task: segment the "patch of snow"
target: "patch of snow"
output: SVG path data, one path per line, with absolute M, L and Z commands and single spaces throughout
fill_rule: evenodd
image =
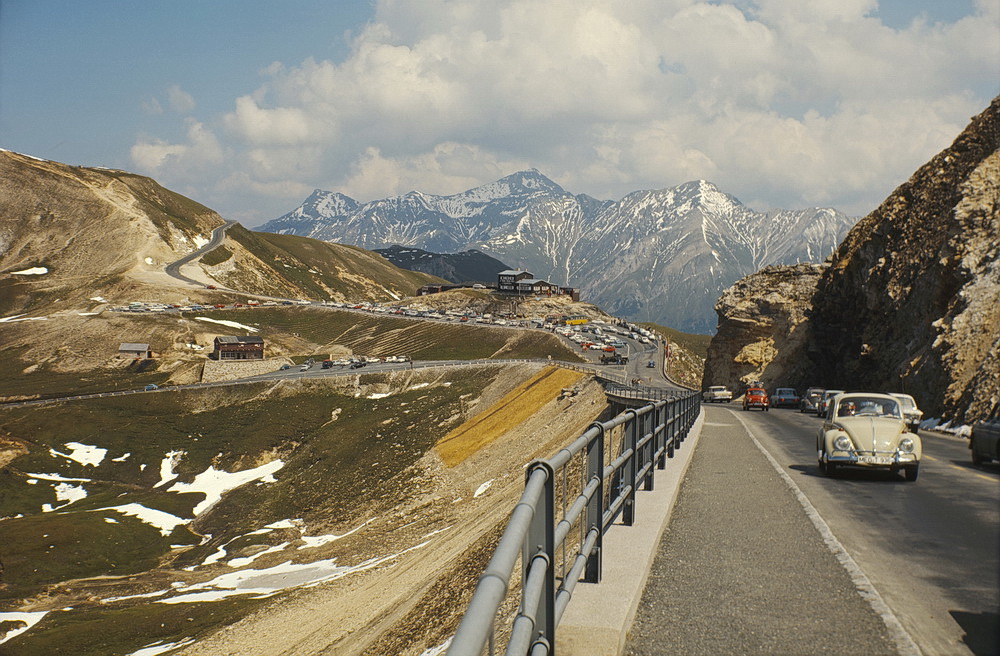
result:
M 283 460 L 275 460 L 271 462 L 256 468 L 231 473 L 217 470 L 212 466 L 197 476 L 192 483 L 176 482 L 167 491 L 181 492 L 203 492 L 207 497 L 194 508 L 194 514 L 198 515 L 206 510 L 219 500 L 225 492 L 280 470 L 284 465 Z
M 47 317 L 26 317 L 25 314 L 21 314 L 3 318 L 0 318 L 0 323 L 5 323 L 21 321 L 30 321 L 47 320 Z
M 390 295 L 393 299 L 397 300 L 401 300 L 401 297 L 396 294 L 390 290 L 387 289 L 383 287 L 383 290 Z
M 99 314 L 100 313 L 94 312 L 81 312 L 77 314 L 80 316 L 95 316 Z
M 85 466 L 98 466 L 103 460 L 107 452 L 107 449 L 75 442 L 71 442 L 64 445 L 70 449 L 70 454 L 62 453 L 54 449 L 50 449 L 50 454 L 73 460 Z
M 318 547 L 353 534 L 366 526 L 374 520 L 370 519 L 357 527 L 343 534 L 332 534 L 316 536 L 307 536 L 303 535 L 301 538 L 305 543 L 297 548 L 302 549 Z
M 146 257 L 144 261 L 145 261 L 145 263 L 149 265 L 153 265 L 155 263 L 154 262 L 153 258 L 149 257 Z
M 285 542 L 278 545 L 273 546 L 248 557 L 240 557 L 229 560 L 227 564 L 231 567 L 237 568 L 251 564 L 257 559 L 267 554 L 282 551 L 291 543 Z
M 198 249 L 203 247 L 210 243 L 211 239 L 203 237 L 199 235 L 193 236 L 193 241 Z
M 45 504 L 41 507 L 43 512 L 51 512 L 57 508 L 61 508 L 74 502 L 86 498 L 88 495 L 86 490 L 82 486 L 74 485 L 67 483 L 60 483 L 53 487 L 58 501 L 66 501 L 67 503 L 54 507 L 49 504 Z
M 96 297 L 91 297 L 89 300 L 102 303 L 106 303 L 107 301 L 103 297 L 99 296 L 94 296 Z
M 24 627 L 12 629 L 1 635 L 0 636 L 0 644 L 1 644 L 27 631 L 44 618 L 48 611 L 42 611 L 38 612 L 0 612 L 0 622 L 21 622 L 26 623 Z
M 174 480 L 177 476 L 174 472 L 174 468 L 179 462 L 181 457 L 187 454 L 185 451 L 169 451 L 161 461 L 160 470 L 160 481 L 153 486 L 154 489 Z
M 225 320 L 218 320 L 205 317 L 195 317 L 195 320 L 214 323 L 224 325 L 235 328 L 247 330 L 249 332 L 258 332 L 257 328 L 244 325 L 237 322 Z
M 155 642 L 129 654 L 126 656 L 157 656 L 172 650 L 192 644 L 196 640 L 193 638 L 187 638 L 178 642 L 166 643 L 159 641 Z
M 187 524 L 192 520 L 184 519 L 168 513 L 154 509 L 151 509 L 136 503 L 131 503 L 118 506 L 101 508 L 96 511 L 113 510 L 128 515 L 136 517 L 145 523 L 158 528 L 163 536 L 168 536 L 176 526 Z
M 57 474 L 46 474 L 28 473 L 24 475 L 28 478 L 29 483 L 33 483 L 32 479 L 62 482 L 92 482 L 92 479 L 84 478 L 76 478 L 64 477 Z
M 43 275 L 48 273 L 50 271 L 45 267 L 34 267 L 19 271 L 11 272 L 12 275 Z
M 110 461 L 114 462 L 123 462 L 128 459 L 131 455 L 131 454 L 132 453 L 128 452 L 118 458 L 115 458 Z
M 391 393 L 374 393 L 364 398 L 371 399 L 379 399 L 387 397 L 391 395 Z
M 474 494 L 474 498 L 478 498 L 488 490 L 493 484 L 493 479 L 480 485 L 477 489 Z
M 449 637 L 445 642 L 440 645 L 426 649 L 420 656 L 440 656 L 446 653 L 454 637 Z
M 411 386 L 410 388 L 411 390 L 425 388 L 423 387 L 427 387 L 431 384 L 430 383 L 424 382 L 425 383 L 421 383 Z

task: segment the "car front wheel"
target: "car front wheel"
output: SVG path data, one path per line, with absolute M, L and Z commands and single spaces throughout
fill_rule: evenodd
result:
M 917 480 L 918 476 L 919 469 L 918 465 L 911 465 L 904 468 L 905 481 L 912 482 Z

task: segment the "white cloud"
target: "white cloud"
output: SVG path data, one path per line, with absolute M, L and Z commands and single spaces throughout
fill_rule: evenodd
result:
M 169 104 L 174 111 L 183 114 L 190 114 L 196 107 L 196 103 L 193 97 L 182 89 L 179 85 L 173 85 L 167 89 L 167 96 Z
M 341 62 L 306 60 L 296 65 L 277 62 L 262 71 L 263 84 L 234 100 L 232 111 L 207 123 L 191 123 L 184 144 L 144 138 L 133 147 L 133 159 L 142 169 L 200 187 L 200 200 L 232 214 L 260 211 L 253 225 L 292 209 L 314 186 L 339 191 L 363 200 L 417 189 L 431 193 L 454 193 L 525 167 L 536 167 L 574 192 L 614 199 L 635 189 L 664 187 L 697 178 L 709 179 L 742 199 L 770 207 L 828 204 L 859 215 L 872 209 L 919 166 L 954 139 L 972 115 L 986 107 L 1000 80 L 1000 8 L 981 0 L 976 14 L 951 24 L 915 20 L 901 30 L 880 23 L 876 0 L 739 0 L 720 4 L 687 0 L 641 0 L 614 4 L 596 0 L 381 0 L 373 21 L 357 34 L 350 55 Z M 177 97 L 194 102 L 178 86 Z

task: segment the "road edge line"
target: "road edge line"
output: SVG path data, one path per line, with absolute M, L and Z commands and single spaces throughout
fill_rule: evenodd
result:
M 832 532 L 828 525 L 798 486 L 777 461 L 756 437 L 750 427 L 738 413 L 730 411 L 740 422 L 755 445 L 791 490 L 827 546 L 848 573 L 859 594 L 883 621 L 900 656 L 922 656 L 921 650 L 862 569 Z

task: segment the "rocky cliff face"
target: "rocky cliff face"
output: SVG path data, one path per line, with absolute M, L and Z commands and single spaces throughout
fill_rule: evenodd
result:
M 801 264 L 790 266 L 771 266 L 744 278 L 725 291 L 715 306 L 719 319 L 718 330 L 709 347 L 704 376 L 704 385 L 726 385 L 739 394 L 753 381 L 762 381 L 769 387 L 784 385 L 786 381 L 808 377 L 808 367 L 804 367 L 810 334 L 807 317 L 817 285 L 828 265 Z
M 764 384 L 817 385 L 850 389 L 873 389 L 913 393 L 925 414 L 968 423 L 983 415 L 1000 396 L 1000 152 L 1000 101 L 999 97 L 945 150 L 920 169 L 848 234 L 816 285 L 811 301 L 787 313 L 808 317 L 791 332 L 782 321 L 767 323 L 763 304 L 772 283 L 751 276 L 730 289 L 719 302 L 719 334 L 709 353 L 708 371 L 744 376 L 740 362 L 749 359 L 744 344 L 773 342 L 773 352 L 760 354 L 752 363 Z M 803 367 L 787 367 L 789 361 L 801 362 Z M 756 318 L 751 322 L 742 316 L 748 311 Z

